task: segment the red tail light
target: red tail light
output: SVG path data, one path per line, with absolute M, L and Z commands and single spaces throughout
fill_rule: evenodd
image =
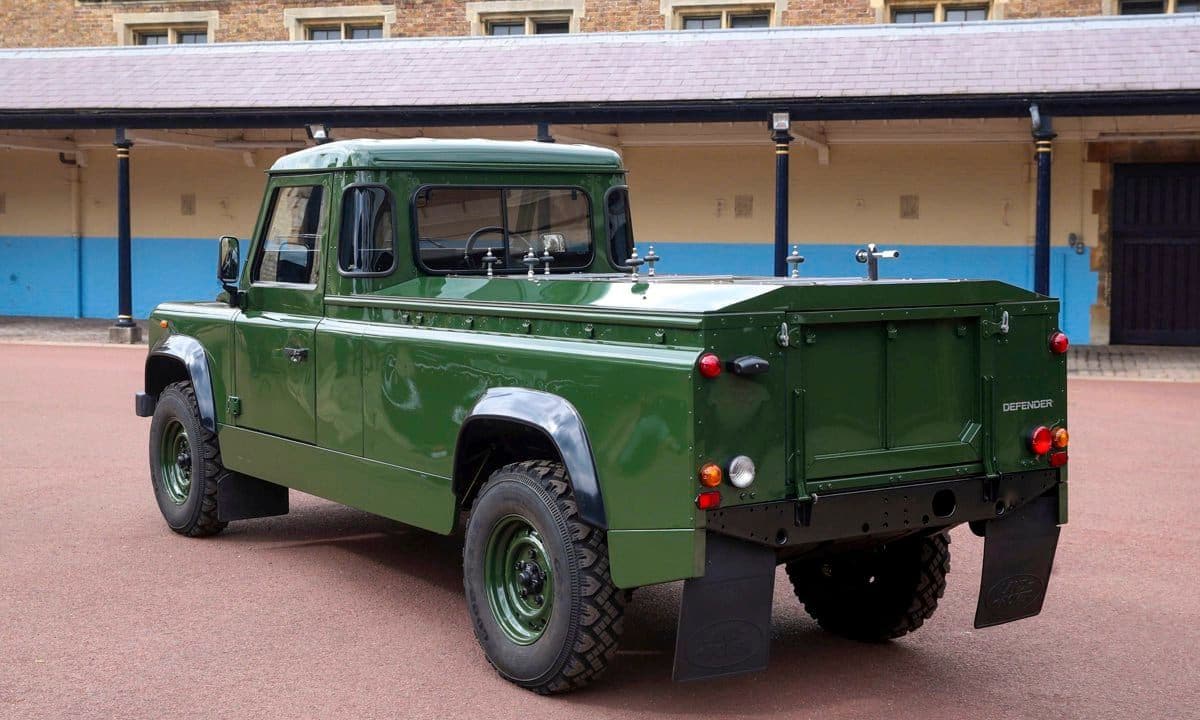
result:
M 1054 333 L 1050 336 L 1049 343 L 1050 350 L 1055 354 L 1062 354 L 1066 353 L 1070 345 L 1068 337 L 1065 333 L 1060 331 Z
M 698 364 L 698 368 L 701 375 L 706 378 L 714 378 L 720 375 L 722 370 L 722 365 L 718 356 L 713 353 L 706 353 L 699 358 Z
M 1050 451 L 1053 443 L 1052 433 L 1048 427 L 1040 426 L 1033 430 L 1030 436 L 1030 448 L 1034 454 L 1040 456 L 1045 454 Z
M 699 509 L 704 510 L 718 509 L 721 502 L 721 495 L 720 491 L 714 490 L 699 493 L 696 498 L 696 504 Z
M 1068 453 L 1065 451 L 1060 451 L 1054 453 L 1049 456 L 1049 464 L 1053 467 L 1060 467 L 1068 463 Z

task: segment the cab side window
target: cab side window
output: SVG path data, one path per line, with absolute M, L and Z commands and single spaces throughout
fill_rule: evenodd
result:
M 628 189 L 623 186 L 617 186 L 609 189 L 605 196 L 606 222 L 609 237 L 610 253 L 613 263 L 618 266 L 623 266 L 631 255 L 634 247 L 633 230 L 629 206 Z
M 353 186 L 346 189 L 343 199 L 339 245 L 339 269 L 342 274 L 350 276 L 377 276 L 390 274 L 395 266 L 396 254 L 395 249 L 396 237 L 393 216 L 394 199 L 385 186 Z
M 323 210 L 323 187 L 318 185 L 281 187 L 276 189 L 273 195 L 269 221 L 254 264 L 252 281 L 307 285 L 316 284 L 319 274 L 320 241 L 325 229 L 325 214 Z

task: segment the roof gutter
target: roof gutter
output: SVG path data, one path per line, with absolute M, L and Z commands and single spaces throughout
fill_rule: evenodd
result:
M 492 125 L 526 125 L 540 122 L 582 124 L 761 121 L 773 112 L 788 111 L 793 121 L 1028 117 L 1030 104 L 1039 104 L 1043 113 L 1057 117 L 1200 114 L 1200 89 L 1181 91 L 1157 91 L 980 95 L 724 100 L 700 100 L 655 102 L 538 103 L 505 105 L 456 105 L 417 107 L 283 107 L 275 109 L 251 108 L 50 109 L 0 110 L 0 129 L 223 128 L 266 128 L 295 127 L 316 121 L 342 127 L 378 127 Z

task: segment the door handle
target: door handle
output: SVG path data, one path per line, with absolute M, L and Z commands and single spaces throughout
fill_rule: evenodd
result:
M 284 354 L 292 363 L 306 362 L 309 352 L 308 348 L 298 348 L 286 347 L 282 349 Z

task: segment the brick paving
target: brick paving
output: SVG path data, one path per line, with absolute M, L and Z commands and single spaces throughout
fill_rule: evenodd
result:
M 919 631 L 892 643 L 859 644 L 824 633 L 804 612 L 783 575 L 776 576 L 769 669 L 746 677 L 682 684 L 669 681 L 681 583 L 638 589 L 626 614 L 621 649 L 607 674 L 591 689 L 563 698 L 541 698 L 498 679 L 476 646 L 462 589 L 460 539 L 441 537 L 292 491 L 289 515 L 234 523 L 219 537 L 197 541 L 168 531 L 154 504 L 147 468 L 148 419 L 133 416 L 131 396 L 143 377 L 138 349 L 0 344 L 0 650 L 0 719 L 225 717 L 479 720 L 483 718 L 553 718 L 557 720 L 679 720 L 687 718 L 956 720 L 960 718 L 1102 720 L 1197 718 L 1200 599 L 1193 570 L 1200 566 L 1200 498 L 1189 482 L 1200 473 L 1200 384 L 1081 380 L 1071 394 L 1070 523 L 1063 528 L 1044 610 L 1040 616 L 995 628 L 973 630 L 984 544 L 964 526 L 952 531 L 953 570 L 937 612 Z
M 1130 379 L 1194 382 L 1200 382 L 1200 347 L 1124 346 L 1075 346 L 1070 349 L 1068 357 L 1069 372 L 1072 377 Z
M 115 322 L 110 319 L 82 319 L 0 316 L 0 343 L 41 344 L 108 344 L 108 329 Z M 143 342 L 145 333 L 145 321 L 137 323 L 143 328 Z

